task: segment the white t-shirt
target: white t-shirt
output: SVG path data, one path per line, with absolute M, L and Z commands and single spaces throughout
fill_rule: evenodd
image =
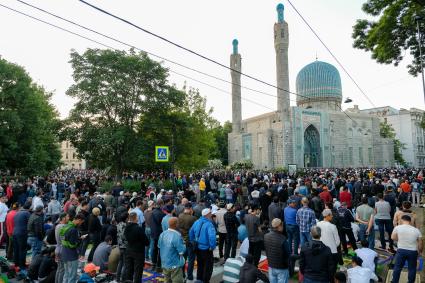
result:
M 375 261 L 374 263 L 375 258 L 379 255 L 373 250 L 368 248 L 361 248 L 356 250 L 355 251 L 355 252 L 359 258 L 360 257 L 363 260 L 362 267 L 364 267 L 368 268 L 373 271 L 375 270 Z
M 417 239 L 422 237 L 421 232 L 416 228 L 410 225 L 405 224 L 401 224 L 403 225 L 396 226 L 393 231 L 393 233 L 397 234 L 398 238 L 397 247 L 400 249 L 410 250 L 413 251 L 417 251 Z
M 0 202 L 0 222 L 5 222 L 7 213 L 8 212 L 8 208 L 6 204 L 2 202 Z
M 332 253 L 335 254 L 337 253 L 337 246 L 339 246 L 340 242 L 340 240 L 337 229 L 335 225 L 329 222 L 325 221 L 320 221 L 317 225 L 321 230 L 321 236 L 320 240 L 328 247 L 329 247 Z
M 249 237 L 245 238 L 240 247 L 240 256 L 245 257 L 247 254 L 248 256 L 249 250 L 249 242 L 248 238 Z
M 373 272 L 368 268 L 357 266 L 356 267 L 348 269 L 347 271 L 348 277 L 348 283 L 370 283 L 370 280 L 378 281 L 378 279 L 375 273 Z

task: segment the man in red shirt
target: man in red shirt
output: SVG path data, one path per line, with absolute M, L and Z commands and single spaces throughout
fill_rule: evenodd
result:
M 331 194 L 329 193 L 328 188 L 327 186 L 323 186 L 323 190 L 319 195 L 319 196 L 325 204 L 330 203 L 332 203 L 333 199 Z
M 342 193 L 341 191 L 339 197 L 341 203 L 344 202 L 347 204 L 347 208 L 350 209 L 352 208 L 352 196 L 350 192 L 349 191 L 347 186 L 345 186 L 344 185 Z
M 7 250 L 7 254 L 6 256 L 8 260 L 12 260 L 13 258 L 13 238 L 14 222 L 14 218 L 17 212 L 19 207 L 19 203 L 14 203 L 12 206 L 11 210 L 7 213 L 6 220 L 6 230 L 8 237 Z

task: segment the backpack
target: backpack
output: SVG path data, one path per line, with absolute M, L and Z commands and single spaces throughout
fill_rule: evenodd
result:
M 70 230 L 75 227 L 72 223 L 69 223 L 62 227 L 60 231 L 60 236 L 64 237 L 63 238 L 62 243 L 61 241 L 62 246 L 67 248 L 74 249 L 78 246 L 78 244 L 74 244 L 70 243 L 67 239 L 67 235 Z

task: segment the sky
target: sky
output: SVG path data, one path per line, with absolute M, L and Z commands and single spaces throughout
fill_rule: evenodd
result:
M 276 85 L 275 55 L 273 37 L 273 25 L 277 20 L 276 5 L 280 2 L 269 0 L 217 0 L 213 1 L 187 0 L 174 1 L 158 0 L 152 1 L 138 0 L 86 0 L 91 3 L 184 46 L 224 64 L 229 65 L 233 39 L 237 38 L 239 42 L 239 52 L 242 57 L 242 72 Z M 361 11 L 361 5 L 366 1 L 352 0 L 291 0 L 372 101 L 374 106 L 367 100 L 288 3 L 283 0 L 285 7 L 284 17 L 289 26 L 289 68 L 290 90 L 295 92 L 296 75 L 304 66 L 318 59 L 336 66 L 341 75 L 344 98 L 350 97 L 354 103 L 343 105 L 343 109 L 357 105 L 362 109 L 389 105 L 396 108 L 424 108 L 421 78 L 408 75 L 406 66 L 409 62 L 409 55 L 398 67 L 378 64 L 371 58 L 371 54 L 352 48 L 352 27 L 357 19 L 369 17 Z M 73 84 L 72 69 L 69 63 L 71 48 L 81 53 L 88 48 L 105 48 L 97 44 L 75 36 L 15 13 L 0 6 L 0 56 L 25 68 L 34 81 L 53 93 L 52 101 L 63 119 L 67 116 L 75 101 L 64 93 Z M 191 54 L 97 11 L 76 0 L 23 0 L 29 3 L 113 37 L 142 49 L 202 71 L 230 82 L 230 71 Z M 181 87 L 185 84 L 198 89 L 207 99 L 207 105 L 214 109 L 213 116 L 221 122 L 231 119 L 231 85 L 163 61 L 164 66 L 184 76 L 170 73 L 169 82 Z M 26 6 L 15 0 L 0 0 L 0 3 L 119 49 L 128 50 L 125 46 L 79 28 Z M 255 92 L 242 89 L 242 119 L 255 116 L 276 109 L 276 98 Z M 241 85 L 276 96 L 276 89 L 243 77 Z M 295 105 L 296 95 L 291 95 L 291 105 Z

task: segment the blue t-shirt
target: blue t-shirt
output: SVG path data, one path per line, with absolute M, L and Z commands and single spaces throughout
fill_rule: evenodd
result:
M 296 220 L 297 209 L 287 206 L 284 210 L 284 220 L 286 224 L 295 225 L 297 225 Z
M 22 210 L 17 212 L 14 218 L 14 225 L 13 236 L 18 236 L 27 235 L 27 226 L 30 215 L 30 212 L 25 210 Z

